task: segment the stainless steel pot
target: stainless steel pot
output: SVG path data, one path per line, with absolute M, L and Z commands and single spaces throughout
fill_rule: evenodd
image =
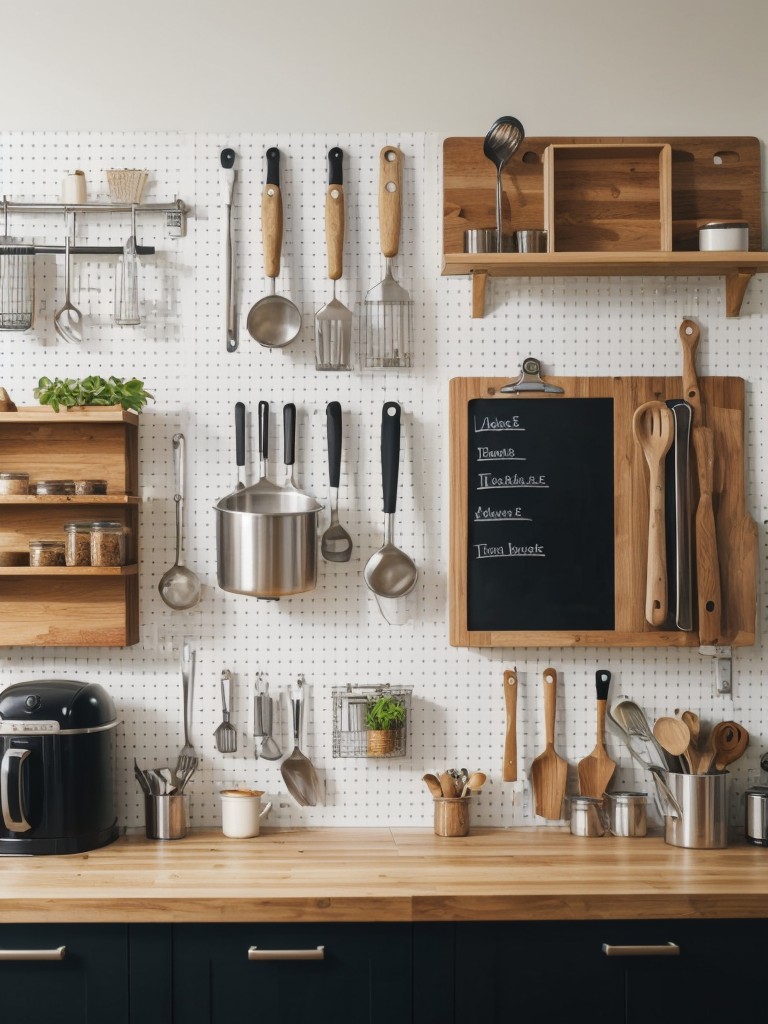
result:
M 227 494 L 215 505 L 217 522 L 217 574 L 219 587 L 225 591 L 266 599 L 277 599 L 315 589 L 317 577 L 317 517 L 323 506 L 312 496 L 279 487 L 267 480 L 268 426 L 268 402 L 259 402 L 259 427 L 260 479 L 255 485 Z

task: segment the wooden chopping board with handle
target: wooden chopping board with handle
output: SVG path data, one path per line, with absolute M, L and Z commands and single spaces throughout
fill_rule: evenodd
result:
M 577 763 L 580 795 L 602 798 L 618 765 L 609 756 L 604 744 L 604 734 L 606 706 L 611 677 L 610 671 L 599 669 L 596 673 L 597 718 L 597 742 L 592 752 Z
M 552 668 L 546 668 L 543 674 L 546 744 L 544 752 L 536 757 L 531 765 L 530 776 L 534 791 L 535 813 L 543 817 L 552 820 L 560 819 L 567 778 L 567 761 L 557 755 L 554 745 L 556 706 L 557 672 Z

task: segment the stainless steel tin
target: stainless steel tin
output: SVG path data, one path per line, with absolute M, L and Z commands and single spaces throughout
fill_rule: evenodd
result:
M 761 846 L 768 846 L 768 787 L 757 786 L 745 791 L 745 836 L 748 842 Z
M 476 254 L 493 253 L 498 252 L 496 243 L 497 233 L 495 228 L 486 229 L 472 229 L 464 232 L 464 252 Z M 515 252 L 515 239 L 513 234 L 502 234 L 502 252 Z
M 647 832 L 647 794 L 640 792 L 612 792 L 606 794 L 608 817 L 608 825 L 612 835 L 624 837 L 644 837 Z
M 516 250 L 520 253 L 543 253 L 547 252 L 548 246 L 548 235 L 546 230 L 542 229 L 525 229 L 515 231 L 515 240 Z
M 749 247 L 749 232 L 747 223 L 739 221 L 713 221 L 702 226 L 699 231 L 699 251 L 747 251 Z
M 185 804 L 185 795 L 180 793 L 164 795 L 145 795 L 145 830 L 147 839 L 166 840 L 174 840 L 184 838 L 187 830 Z
M 588 837 L 599 837 L 605 835 L 605 829 L 602 811 L 602 801 L 598 798 L 578 796 L 569 797 L 570 807 L 570 830 L 573 835 Z
M 323 506 L 309 495 L 280 489 L 259 492 L 254 488 L 233 492 L 220 500 L 216 506 L 217 526 L 217 567 L 218 585 L 225 591 L 274 600 L 315 589 L 317 577 L 317 517 Z
M 722 849 L 728 846 L 728 773 L 694 775 L 666 772 L 665 776 L 669 789 L 680 811 L 679 817 L 674 818 L 670 815 L 665 816 L 665 842 L 674 846 L 697 849 Z

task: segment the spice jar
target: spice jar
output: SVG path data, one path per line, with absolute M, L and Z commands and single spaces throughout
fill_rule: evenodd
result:
M 29 474 L 21 472 L 0 472 L 0 495 L 26 495 L 29 491 Z
M 31 540 L 29 544 L 29 565 L 35 567 L 65 566 L 65 547 L 63 541 L 45 540 Z
M 75 493 L 78 495 L 107 495 L 107 480 L 86 479 L 88 480 L 78 480 L 74 481 L 75 485 Z
M 91 538 L 90 538 L 92 523 L 88 522 L 73 522 L 65 524 L 64 528 L 66 533 L 65 544 L 65 561 L 67 566 L 87 566 L 91 564 Z
M 92 522 L 90 532 L 90 551 L 91 565 L 106 567 L 122 566 L 125 561 L 125 537 L 123 525 L 119 522 L 114 521 Z
M 74 480 L 51 480 L 43 481 L 41 480 L 32 485 L 34 489 L 34 493 L 38 495 L 75 495 L 75 485 Z

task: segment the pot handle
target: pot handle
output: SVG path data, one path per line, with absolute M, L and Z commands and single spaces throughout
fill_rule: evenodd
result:
M 296 407 L 294 403 L 288 403 L 284 406 L 283 413 L 283 433 L 284 455 L 284 464 L 291 467 L 295 461 Z
M 383 491 L 383 511 L 387 514 L 393 514 L 396 510 L 398 475 L 399 469 L 401 406 L 395 402 L 387 402 L 383 404 L 382 415 L 381 440 L 382 477 Z
M 268 455 L 268 437 L 269 415 L 269 404 L 265 401 L 260 401 L 258 405 L 258 424 L 259 454 L 261 461 L 266 462 Z
M 235 429 L 236 451 L 236 464 L 238 468 L 245 466 L 245 406 L 243 402 L 237 402 L 235 405 Z
M 329 471 L 329 481 L 331 488 L 338 488 L 340 481 L 341 451 L 342 443 L 342 411 L 339 401 L 331 401 L 326 407 Z

